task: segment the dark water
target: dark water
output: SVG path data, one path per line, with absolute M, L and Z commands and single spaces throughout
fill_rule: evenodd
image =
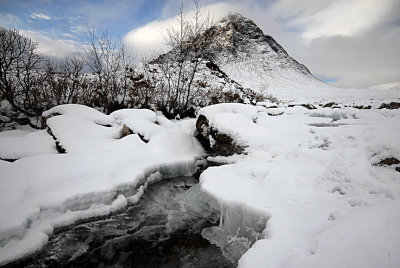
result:
M 219 212 L 212 210 L 208 204 L 207 197 L 199 191 L 199 186 L 196 179 L 192 177 L 180 177 L 156 183 L 150 186 L 137 204 L 130 206 L 121 212 L 110 216 L 74 225 L 63 230 L 58 230 L 41 252 L 27 259 L 9 265 L 6 267 L 209 267 L 234 267 L 234 265 L 222 256 L 220 249 L 210 243 L 201 236 L 201 230 L 206 227 L 217 225 L 219 218 Z

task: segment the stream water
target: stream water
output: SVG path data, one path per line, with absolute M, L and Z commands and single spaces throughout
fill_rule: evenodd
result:
M 57 230 L 48 243 L 40 252 L 26 259 L 8 265 L 5 267 L 209 267 L 232 267 L 236 266 L 222 255 L 221 250 L 202 237 L 201 232 L 204 228 L 217 225 L 221 214 L 210 207 L 206 195 L 200 191 L 197 179 L 193 177 L 178 177 L 172 179 L 164 180 L 149 186 L 145 193 L 137 204 L 130 206 L 118 213 L 105 217 L 94 219 Z

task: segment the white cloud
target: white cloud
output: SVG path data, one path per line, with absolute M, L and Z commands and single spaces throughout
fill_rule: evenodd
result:
M 275 6 L 275 10 L 283 18 L 289 18 L 285 26 L 300 28 L 303 38 L 307 43 L 315 39 L 336 36 L 353 36 L 360 35 L 381 22 L 385 20 L 386 15 L 392 10 L 397 0 L 334 0 L 315 1 L 308 6 L 309 0 L 302 1 L 302 5 L 297 5 L 296 0 L 290 8 L 287 0 L 280 0 Z
M 34 13 L 29 16 L 34 19 L 39 19 L 49 20 L 53 19 L 49 16 L 45 14 L 39 13 Z
M 26 36 L 39 43 L 38 50 L 41 54 L 52 57 L 61 58 L 74 55 L 82 51 L 82 44 L 73 40 L 63 39 L 54 39 L 50 37 L 35 31 L 21 30 L 20 33 Z
M 8 28 L 17 28 L 21 25 L 21 21 L 17 16 L 7 13 L 1 13 L 0 11 L 0 26 L 2 26 Z
M 62 36 L 69 38 L 75 38 L 75 36 L 71 34 L 67 33 L 62 33 Z

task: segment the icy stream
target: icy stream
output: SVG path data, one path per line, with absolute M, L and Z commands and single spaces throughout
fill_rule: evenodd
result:
M 235 267 L 232 263 L 223 256 L 220 249 L 202 237 L 201 233 L 204 228 L 218 225 L 220 212 L 210 207 L 209 198 L 201 191 L 197 179 L 193 177 L 179 177 L 161 181 L 150 186 L 137 204 L 131 206 L 119 213 L 110 216 L 95 219 L 58 230 L 43 249 L 37 254 L 27 259 L 11 264 L 5 267 L 125 267 Z

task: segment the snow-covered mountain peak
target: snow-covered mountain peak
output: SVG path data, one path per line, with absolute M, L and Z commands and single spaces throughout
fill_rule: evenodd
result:
M 243 16 L 238 13 L 230 13 L 207 30 L 196 40 L 201 46 L 207 50 L 206 56 L 216 63 L 227 75 L 239 83 L 258 92 L 264 92 L 269 91 L 272 87 L 287 88 L 287 87 L 294 88 L 301 84 L 306 84 L 319 85 L 323 84 L 311 74 L 307 67 L 293 59 L 277 41 L 272 36 L 265 34 L 261 28 L 252 20 Z
M 232 51 L 247 51 L 251 42 L 252 41 L 263 42 L 267 41 L 263 32 L 252 20 L 247 18 L 243 16 L 238 13 L 230 13 L 205 32 L 201 40 L 211 47 L 221 49 L 228 49 Z M 283 50 L 279 50 L 280 54 L 281 52 L 287 53 Z

